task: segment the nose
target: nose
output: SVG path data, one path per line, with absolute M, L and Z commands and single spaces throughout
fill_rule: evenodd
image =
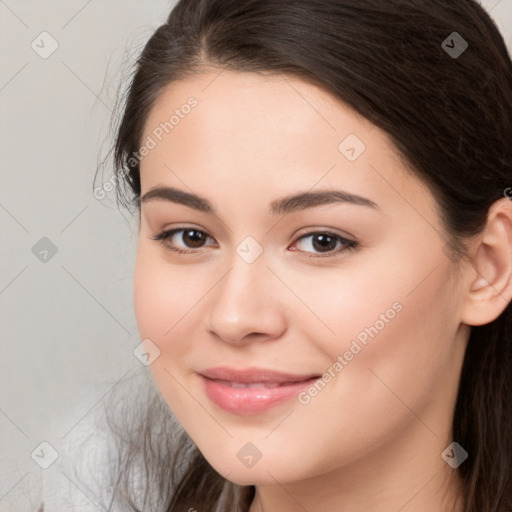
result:
M 286 300 L 285 287 L 267 267 L 265 259 L 261 256 L 254 262 L 248 263 L 235 254 L 229 270 L 215 287 L 210 295 L 208 319 L 208 327 L 210 332 L 224 342 L 234 345 L 244 345 L 256 340 L 262 341 L 274 339 L 282 336 L 286 329 L 285 309 L 282 300 Z

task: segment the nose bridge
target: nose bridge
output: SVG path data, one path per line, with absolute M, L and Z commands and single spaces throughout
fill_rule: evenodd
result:
M 261 249 L 257 255 L 255 245 L 249 240 L 239 244 L 229 260 L 227 272 L 216 287 L 216 291 L 212 295 L 209 308 L 210 327 L 223 341 L 236 342 L 242 340 L 247 334 L 256 333 L 277 336 L 284 326 L 283 312 L 280 307 L 275 285 L 272 281 L 275 278 L 266 265 L 267 261 Z
M 263 256 L 261 255 L 253 261 L 246 260 L 235 251 L 229 261 L 229 270 L 218 286 L 218 290 L 216 296 L 216 304 L 229 309 L 234 313 L 239 310 L 259 307 L 264 303 L 268 303 L 265 290 L 269 287 L 268 279 L 272 276 L 266 266 L 266 262 Z
M 249 235 L 244 238 L 235 246 L 227 257 L 227 265 L 230 270 L 223 280 L 219 285 L 221 291 L 220 295 L 225 296 L 229 300 L 247 299 L 243 303 L 256 302 L 260 300 L 259 294 L 263 292 L 265 288 L 271 284 L 268 280 L 271 274 L 266 267 L 267 262 L 267 252 L 265 252 L 263 247 L 254 237 Z

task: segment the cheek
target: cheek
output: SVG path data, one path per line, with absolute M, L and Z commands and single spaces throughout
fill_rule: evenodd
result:
M 405 279 L 399 282 L 383 277 L 378 287 L 373 286 L 373 295 L 368 294 L 360 300 L 344 301 L 343 322 L 338 321 L 335 328 L 339 333 L 339 342 L 329 344 L 329 355 L 333 363 L 341 357 L 341 368 L 338 364 L 332 370 L 336 375 L 332 389 L 339 399 L 349 410 L 358 411 L 361 421 L 374 421 L 379 418 L 399 420 L 400 416 L 410 416 L 404 403 L 417 412 L 426 408 L 435 390 L 453 369 L 451 365 L 454 358 L 454 338 L 456 333 L 455 308 L 453 296 L 439 268 L 413 292 L 409 283 L 415 281 L 415 276 L 404 273 Z M 416 282 L 421 281 L 421 273 L 416 272 Z M 359 283 L 359 290 L 364 290 L 363 284 Z
M 342 270 L 339 278 L 327 275 L 323 278 L 316 276 L 308 283 L 306 276 L 302 277 L 302 292 L 311 302 L 316 313 L 333 332 L 329 333 L 311 314 L 311 327 L 307 329 L 307 338 L 321 349 L 324 355 L 327 386 L 333 389 L 343 403 L 350 403 L 350 407 L 361 412 L 370 404 L 374 414 L 377 403 L 404 409 L 396 395 L 406 402 L 424 407 L 432 389 L 453 369 L 454 343 L 458 323 L 456 294 L 447 277 L 449 268 L 445 258 L 432 259 L 432 254 L 424 261 L 401 260 L 396 250 L 372 259 L 377 265 L 361 261 L 361 267 Z M 324 335 L 318 335 L 320 327 Z M 307 288 L 312 291 L 308 297 Z
M 409 425 L 419 428 L 428 442 L 433 434 L 417 418 L 423 418 L 427 425 L 438 424 L 432 418 L 435 410 L 446 411 L 452 391 L 452 378 L 456 370 L 452 363 L 457 359 L 453 346 L 456 327 L 453 295 L 440 270 L 434 273 L 411 294 L 412 286 L 403 287 L 403 281 L 394 281 L 387 276 L 381 276 L 380 286 L 373 285 L 373 293 L 362 297 L 345 295 L 333 304 L 332 299 L 325 311 L 330 313 L 329 320 L 337 334 L 333 341 L 323 343 L 324 353 L 328 354 L 330 362 L 324 371 L 324 386 L 318 389 L 310 388 L 303 397 L 300 419 L 302 442 L 314 453 L 323 454 L 321 470 L 338 466 L 341 460 L 354 460 L 371 450 L 388 445 L 397 432 L 405 431 Z M 325 454 L 325 438 L 333 441 L 329 454 Z M 371 291 L 372 286 L 358 282 L 359 290 Z M 341 431 L 349 443 L 335 442 Z M 322 436 L 314 435 L 321 426 Z M 405 279 L 414 281 L 414 275 L 409 275 Z
M 160 251 L 140 243 L 137 249 L 134 277 L 134 306 L 136 319 L 141 337 L 146 337 L 152 339 L 162 351 L 169 347 L 162 346 L 165 340 L 171 340 L 174 334 L 181 326 L 180 324 L 189 322 L 189 315 L 194 313 L 194 308 L 207 290 L 201 282 L 186 266 L 174 265 L 165 260 Z
M 134 309 L 139 332 L 141 339 L 148 339 L 158 347 L 160 354 L 151 364 L 149 368 L 163 397 L 180 421 L 184 421 L 190 416 L 194 417 L 201 411 L 192 411 L 193 405 L 180 384 L 182 377 L 181 371 L 188 351 L 193 343 L 193 326 L 198 325 L 197 310 L 194 306 L 207 291 L 185 266 L 172 265 L 162 256 L 162 252 L 139 241 L 137 249 L 134 276 Z

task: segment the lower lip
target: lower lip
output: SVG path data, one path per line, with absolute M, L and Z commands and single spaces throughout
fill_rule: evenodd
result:
M 229 412 L 240 415 L 254 415 L 265 412 L 274 406 L 280 403 L 295 397 L 304 389 L 319 379 L 317 377 L 303 381 L 285 384 L 272 388 L 234 388 L 227 385 L 221 381 L 214 380 L 200 376 L 204 384 L 207 396 L 217 405 L 221 408 Z

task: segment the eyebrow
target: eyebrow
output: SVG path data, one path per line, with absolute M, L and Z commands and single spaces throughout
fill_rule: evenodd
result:
M 338 203 L 345 203 L 364 206 L 376 209 L 380 208 L 376 203 L 369 199 L 346 191 L 325 189 L 325 190 L 301 192 L 272 201 L 270 210 L 273 215 L 285 214 L 317 206 Z M 196 210 L 209 214 L 214 214 L 215 210 L 211 202 L 203 197 L 171 187 L 163 186 L 156 186 L 144 194 L 138 204 L 146 203 L 156 200 L 163 200 L 184 205 Z

